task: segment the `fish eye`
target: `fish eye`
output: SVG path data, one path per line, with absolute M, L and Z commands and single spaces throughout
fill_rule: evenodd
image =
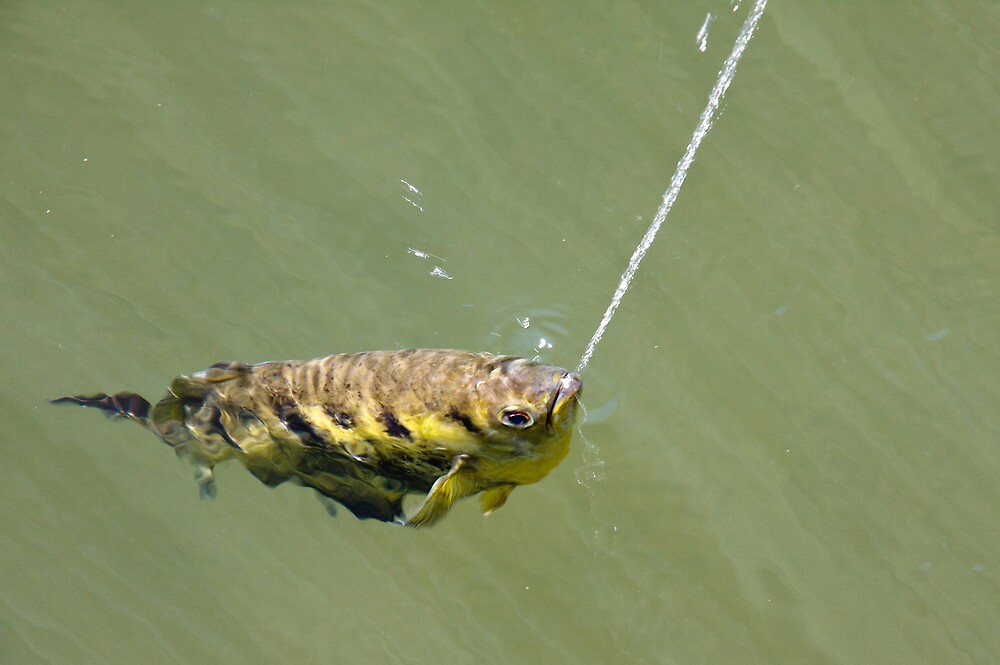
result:
M 525 429 L 534 425 L 534 419 L 531 413 L 523 408 L 515 407 L 511 407 L 502 411 L 499 418 L 502 423 L 509 427 L 517 429 Z

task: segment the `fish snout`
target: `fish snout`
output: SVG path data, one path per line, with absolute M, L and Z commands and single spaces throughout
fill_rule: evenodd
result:
M 566 373 L 560 381 L 559 394 L 558 398 L 560 401 L 578 396 L 582 390 L 582 380 L 578 373 Z
M 551 398 L 548 411 L 548 419 L 550 428 L 556 426 L 556 420 L 562 421 L 566 414 L 568 405 L 574 404 L 582 389 L 582 380 L 578 374 L 567 372 L 558 380 L 558 385 Z M 576 410 L 571 408 L 567 411 L 571 414 Z

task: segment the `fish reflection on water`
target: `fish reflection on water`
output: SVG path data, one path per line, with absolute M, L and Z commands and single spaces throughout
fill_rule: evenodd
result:
M 238 458 L 253 475 L 271 487 L 293 479 L 346 507 L 356 516 L 415 526 L 432 524 L 444 516 L 457 499 L 480 493 L 484 515 L 503 506 L 514 487 L 542 480 L 567 454 L 582 383 L 578 375 L 561 368 L 516 357 L 454 350 L 413 349 L 339 354 L 308 361 L 281 361 L 253 364 L 222 362 L 194 374 L 175 378 L 166 396 L 154 405 L 134 393 L 65 396 L 51 401 L 95 407 L 144 426 L 197 466 L 202 496 L 215 495 L 213 467 L 228 458 Z M 427 493 L 414 514 L 404 515 L 403 499 L 409 493 Z

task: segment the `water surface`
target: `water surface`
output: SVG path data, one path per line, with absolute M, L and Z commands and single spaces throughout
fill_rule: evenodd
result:
M 469 500 L 432 530 L 412 531 L 328 516 L 310 492 L 293 486 L 269 490 L 236 465 L 219 468 L 219 498 L 200 502 L 190 469 L 140 429 L 44 402 L 66 392 L 131 389 L 155 399 L 173 376 L 228 358 L 255 361 L 377 348 L 454 347 L 531 355 L 575 367 L 660 199 L 748 10 L 748 3 L 558 3 L 532 8 L 470 3 L 438 9 L 411 3 L 170 3 L 126 8 L 98 0 L 13 3 L 0 10 L 0 343 L 4 462 L 0 476 L 0 662 L 9 663 L 339 662 L 344 663 L 995 663 L 1000 661 L 1000 378 L 1000 79 L 997 6 L 989 2 L 839 3 L 771 1 L 673 210 L 584 375 L 591 420 L 582 424 L 568 459 L 545 482 L 519 490 L 485 522 Z

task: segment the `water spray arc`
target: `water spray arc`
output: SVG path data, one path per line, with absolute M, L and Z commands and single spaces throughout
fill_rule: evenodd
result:
M 651 224 L 632 255 L 608 307 L 599 325 L 588 344 L 576 371 L 581 372 L 589 363 L 597 346 L 607 329 L 632 281 L 641 262 L 677 198 L 698 149 L 711 127 L 720 103 L 732 81 L 738 64 L 754 32 L 767 4 L 767 0 L 757 0 L 742 27 L 731 52 L 727 58 L 709 95 L 708 104 L 702 112 L 691 139 L 678 165 Z

